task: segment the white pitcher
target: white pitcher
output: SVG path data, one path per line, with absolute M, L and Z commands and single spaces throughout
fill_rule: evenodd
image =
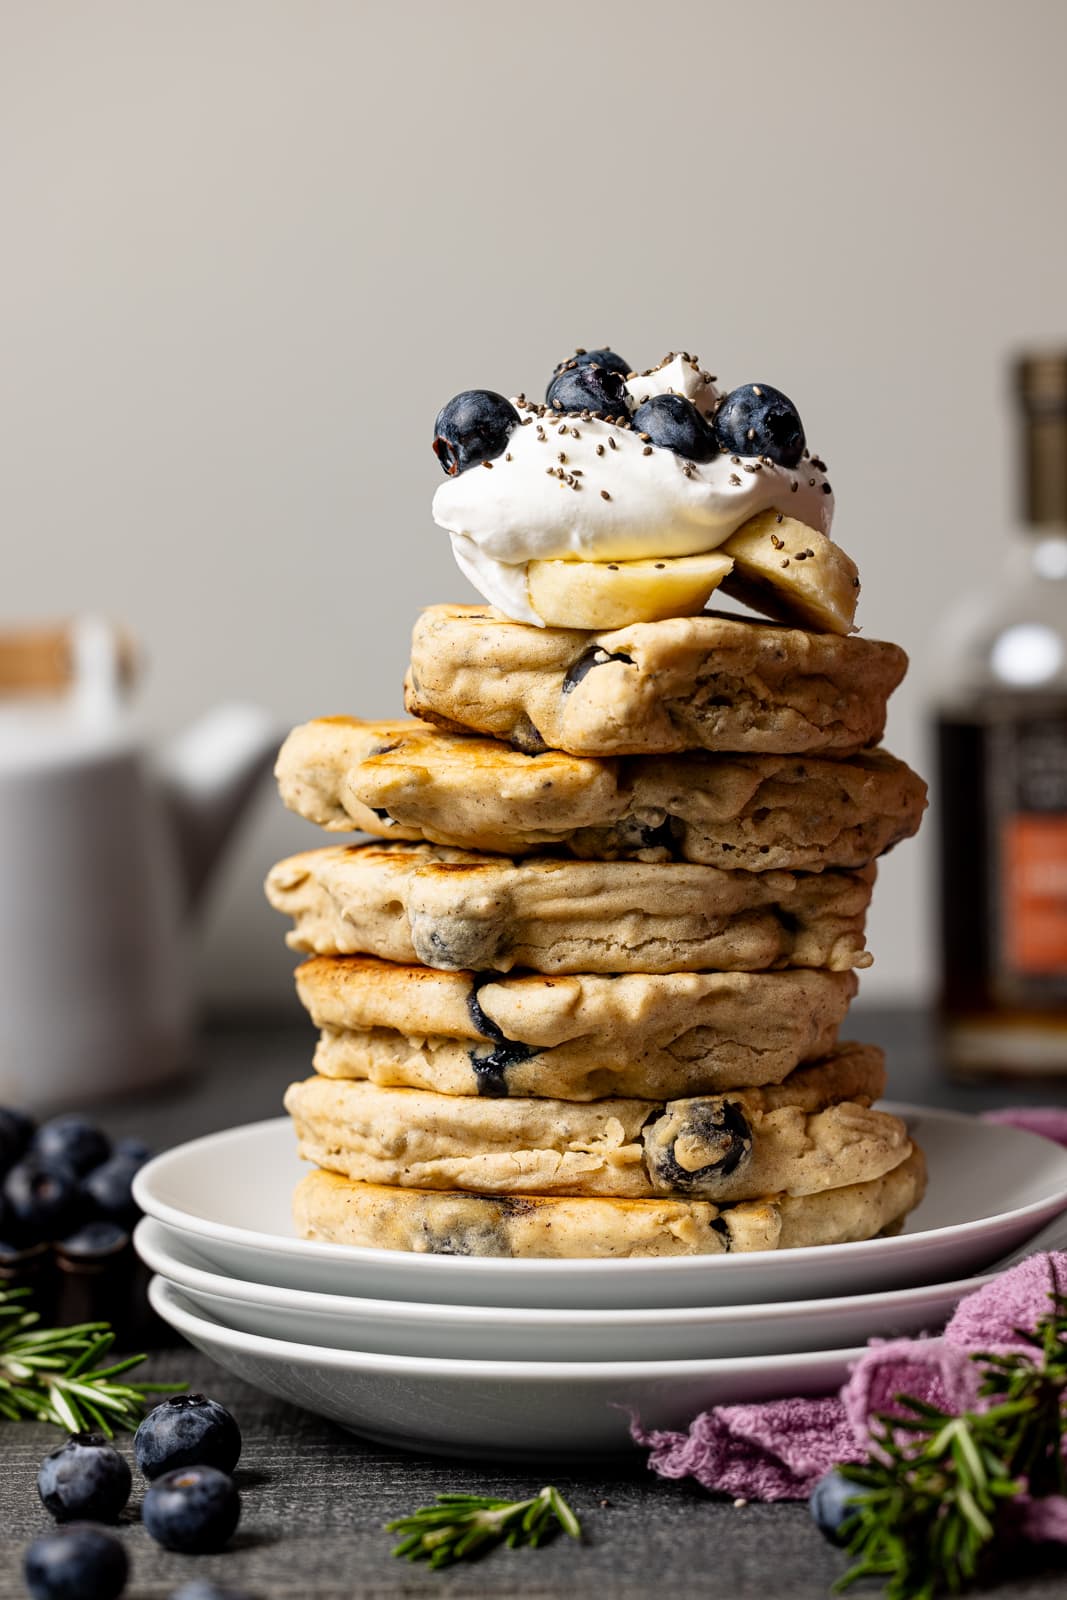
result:
M 220 706 L 178 739 L 153 763 L 143 750 L 124 701 L 118 636 L 109 625 L 86 617 L 71 627 L 72 685 L 66 697 L 0 699 L 0 1104 L 80 1107 L 94 1097 L 153 1086 L 180 1068 L 189 1056 L 191 1014 L 187 949 L 191 914 L 235 823 L 277 748 L 277 730 L 266 712 L 244 705 Z

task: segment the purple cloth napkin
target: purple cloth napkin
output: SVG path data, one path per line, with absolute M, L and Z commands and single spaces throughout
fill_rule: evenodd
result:
M 667 1478 L 693 1477 L 707 1489 L 747 1500 L 806 1498 L 817 1479 L 835 1464 L 866 1459 L 869 1419 L 874 1412 L 895 1412 L 895 1395 L 906 1393 L 953 1412 L 974 1406 L 981 1370 L 970 1358 L 970 1351 L 1018 1346 L 1018 1328 L 1031 1329 L 1048 1309 L 1050 1291 L 1067 1292 L 1067 1252 L 1034 1255 L 962 1301 L 940 1338 L 873 1342 L 854 1367 L 838 1397 L 794 1399 L 715 1408 L 697 1416 L 687 1432 L 644 1431 L 638 1422 L 633 1423 L 634 1440 L 650 1449 L 649 1466 Z
M 872 1342 L 837 1397 L 797 1398 L 747 1405 L 721 1406 L 698 1415 L 686 1432 L 644 1430 L 636 1418 L 632 1426 L 634 1440 L 650 1449 L 650 1468 L 668 1479 L 692 1476 L 708 1490 L 746 1499 L 769 1501 L 807 1497 L 816 1480 L 835 1464 L 866 1459 L 869 1417 L 875 1412 L 894 1412 L 894 1395 L 906 1392 L 949 1410 L 966 1410 L 975 1404 L 980 1371 L 969 1358 L 972 1351 L 1019 1345 L 1018 1328 L 1031 1330 L 1048 1309 L 1050 1291 L 1067 1292 L 1067 1253 L 1034 1254 L 961 1302 L 940 1338 Z M 1067 1500 L 1027 1501 L 1021 1509 L 1022 1530 L 1027 1538 L 1067 1540 Z M 1067 1110 L 1024 1108 L 988 1114 L 989 1119 L 1027 1128 L 1067 1145 Z
M 1014 1126 L 1046 1137 L 1067 1147 L 1067 1107 L 1048 1106 L 1044 1107 L 1018 1107 L 986 1112 L 981 1116 L 984 1121 Z

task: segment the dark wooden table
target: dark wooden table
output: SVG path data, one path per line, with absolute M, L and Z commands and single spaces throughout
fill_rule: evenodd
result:
M 133 1565 L 127 1600 L 161 1600 L 194 1575 L 245 1590 L 262 1600 L 398 1600 L 409 1595 L 486 1596 L 531 1600 L 602 1594 L 609 1600 L 659 1600 L 668 1595 L 709 1595 L 731 1600 L 823 1600 L 844 1563 L 811 1526 L 805 1507 L 793 1504 L 733 1506 L 686 1484 L 666 1483 L 647 1473 L 642 1457 L 580 1472 L 564 1461 L 531 1477 L 518 1468 L 450 1462 L 387 1451 L 251 1390 L 184 1346 L 153 1353 L 149 1376 L 158 1380 L 178 1379 L 211 1394 L 235 1411 L 246 1437 L 240 1472 L 245 1514 L 230 1551 L 217 1557 L 183 1558 L 158 1549 L 131 1515 L 123 1533 Z M 215 1129 L 273 1114 L 288 1081 L 307 1072 L 311 1037 L 303 1026 L 214 1028 L 203 1037 L 197 1075 L 147 1102 L 108 1106 L 99 1117 L 113 1134 L 138 1133 L 160 1148 Z M 527 1495 L 547 1480 L 559 1484 L 583 1518 L 587 1537 L 580 1548 L 563 1538 L 539 1551 L 499 1552 L 478 1563 L 437 1573 L 393 1560 L 381 1523 L 451 1489 Z M 928 1021 L 919 1012 L 855 1012 L 849 1033 L 888 1046 L 894 1097 L 973 1110 L 1027 1099 L 1067 1101 L 1067 1084 L 1057 1091 L 949 1085 L 936 1071 L 936 1045 Z M 40 1458 L 62 1438 L 56 1429 L 0 1423 L 0 1600 L 22 1596 L 21 1551 L 51 1524 L 35 1498 L 35 1477 Z M 1063 1568 L 1017 1574 L 995 1592 L 1006 1600 L 1034 1600 L 1067 1594 L 1067 1573 Z

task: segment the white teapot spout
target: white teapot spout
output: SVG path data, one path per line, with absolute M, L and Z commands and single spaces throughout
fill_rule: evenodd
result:
M 261 708 L 235 702 L 215 708 L 172 741 L 159 760 L 159 772 L 172 821 L 188 906 L 194 908 L 257 786 L 272 764 L 282 735 L 272 716 Z

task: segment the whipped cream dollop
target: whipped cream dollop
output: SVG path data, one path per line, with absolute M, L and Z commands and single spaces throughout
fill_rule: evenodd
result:
M 708 462 L 690 462 L 671 449 L 649 445 L 632 429 L 600 419 L 559 413 L 519 397 L 513 401 L 521 418 L 503 454 L 441 483 L 432 505 L 434 521 L 450 534 L 457 564 L 484 597 L 514 620 L 544 626 L 528 599 L 526 565 L 530 560 L 571 559 L 602 561 L 657 559 L 697 554 L 717 548 L 751 517 L 765 510 L 778 510 L 828 535 L 834 506 L 823 464 L 807 452 L 795 468 L 784 468 L 763 458 L 719 454 Z M 673 355 L 654 369 L 625 381 L 632 411 L 655 394 L 682 394 L 710 421 L 720 397 L 714 378 L 688 355 Z

